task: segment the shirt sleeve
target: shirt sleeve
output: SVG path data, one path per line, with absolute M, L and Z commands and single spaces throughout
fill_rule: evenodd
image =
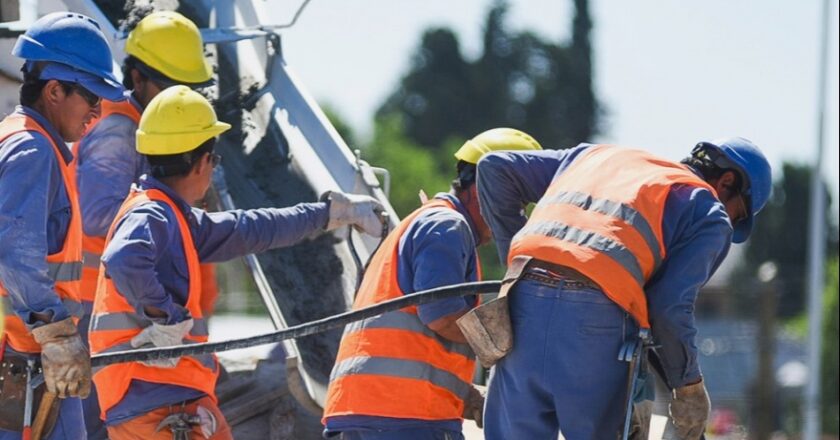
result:
M 146 203 L 131 210 L 118 224 L 111 240 L 105 250 L 102 259 L 106 272 L 106 276 L 110 277 L 117 289 L 140 315 L 146 316 L 144 307 L 149 306 L 162 310 L 167 316 L 162 323 L 168 325 L 183 321 L 188 315 L 186 309 L 173 301 L 173 293 L 167 292 L 165 288 L 158 280 L 156 266 L 171 243 L 171 238 L 176 235 L 178 224 L 175 215 L 158 203 Z
M 410 245 L 401 242 L 401 247 L 408 255 L 410 260 L 408 266 L 413 273 L 411 291 L 413 292 L 465 282 L 469 272 L 475 272 L 474 250 L 475 246 L 471 231 L 466 221 L 450 211 L 443 209 L 417 219 L 415 225 L 402 237 L 400 241 L 411 241 Z M 445 316 L 465 310 L 475 305 L 476 298 L 471 296 L 446 299 L 418 306 L 418 314 L 421 321 L 426 325 Z
M 694 315 L 694 305 L 699 291 L 711 277 L 727 254 L 731 243 L 732 228 L 722 204 L 706 189 L 680 185 L 673 188 L 666 202 L 663 226 L 666 254 L 661 266 L 646 287 L 651 328 L 656 343 L 660 345 L 657 352 L 668 385 L 673 388 L 679 387 L 698 381 L 701 377 L 696 340 L 696 329 Z
M 47 223 L 55 186 L 60 184 L 53 180 L 56 157 L 48 140 L 38 133 L 20 133 L 5 139 L 6 147 L 0 156 L 0 243 L 4 243 L 0 251 L 0 279 L 8 293 L 13 311 L 31 328 L 44 324 L 34 318 L 33 313 L 43 313 L 51 316 L 53 323 L 68 318 L 69 313 L 56 293 L 53 280 L 49 277 L 46 259 L 48 251 Z
M 557 150 L 500 152 L 487 154 L 478 162 L 477 180 L 480 208 L 482 216 L 492 231 L 502 264 L 506 265 L 511 239 L 525 224 L 527 220 L 524 210 L 527 204 L 538 202 L 545 192 L 555 176 L 564 169 L 589 146 L 587 143 L 567 150 Z
M 128 117 L 114 114 L 101 121 L 81 141 L 78 148 L 78 168 L 77 179 L 84 231 L 87 235 L 104 237 L 133 183 L 145 169 L 145 159 L 135 151 L 135 134 L 136 126 Z
M 204 262 L 219 262 L 246 255 L 280 247 L 291 246 L 322 231 L 327 223 L 329 213 L 327 203 L 302 203 L 288 208 L 267 208 L 247 210 L 235 210 L 209 213 L 199 209 L 192 209 L 197 222 L 195 241 L 200 260 Z

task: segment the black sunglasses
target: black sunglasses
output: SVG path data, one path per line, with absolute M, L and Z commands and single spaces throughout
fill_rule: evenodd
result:
M 98 106 L 101 102 L 102 98 L 77 83 L 61 82 L 61 84 L 73 91 L 85 100 L 90 107 L 94 107 Z

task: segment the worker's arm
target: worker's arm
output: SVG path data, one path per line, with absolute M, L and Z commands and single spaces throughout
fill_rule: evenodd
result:
M 723 206 L 708 190 L 686 186 L 676 186 L 671 192 L 666 203 L 663 225 L 666 255 L 660 268 L 646 286 L 650 319 L 655 342 L 661 346 L 657 351 L 669 386 L 675 388 L 697 382 L 701 379 L 696 340 L 696 331 L 694 315 L 695 300 L 700 289 L 709 279 L 725 257 L 730 245 L 732 230 Z
M 302 203 L 286 208 L 269 208 L 246 210 L 236 210 L 208 213 L 199 209 L 192 209 L 198 225 L 194 230 L 194 238 L 200 261 L 205 262 L 220 262 L 252 253 L 256 253 L 275 248 L 293 245 L 317 233 L 322 232 L 328 220 L 329 211 L 327 203 Z
M 130 118 L 115 113 L 99 122 L 80 142 L 77 153 L 78 167 L 77 179 L 84 231 L 87 235 L 104 237 L 120 207 L 130 190 L 132 184 L 142 174 L 148 171 L 147 160 L 135 151 L 135 137 L 136 125 Z
M 524 209 L 527 204 L 539 201 L 556 175 L 562 171 L 590 145 L 582 143 L 580 146 L 566 150 L 499 152 L 486 154 L 478 163 L 477 182 L 481 213 L 493 234 L 502 264 L 506 264 L 511 239 L 524 225 L 527 220 Z
M 132 209 L 120 220 L 109 243 L 104 252 L 102 259 L 107 276 L 110 277 L 117 289 L 138 313 L 160 324 L 172 325 L 190 318 L 186 309 L 173 301 L 173 297 L 158 280 L 156 266 L 166 252 L 168 246 L 182 246 L 181 242 L 173 243 L 171 238 L 178 234 L 178 222 L 171 210 L 161 203 L 146 203 Z
M 48 322 L 57 322 L 69 317 L 69 313 L 56 294 L 53 281 L 48 275 L 46 256 L 49 251 L 56 252 L 63 245 L 65 231 L 58 231 L 60 222 L 53 221 L 60 216 L 66 216 L 65 224 L 69 223 L 70 209 L 69 203 L 63 207 L 56 205 L 57 187 L 62 185 L 60 175 L 57 171 L 57 159 L 48 140 L 38 133 L 18 133 L 6 139 L 0 153 L 0 244 L 0 279 L 8 293 L 12 309 L 31 329 Z M 50 236 L 55 242 L 50 249 Z
M 409 270 L 413 276 L 410 289 L 405 286 L 407 274 L 398 273 L 401 288 L 407 293 L 476 280 L 477 268 L 474 256 L 475 244 L 471 229 L 462 216 L 451 209 L 439 209 L 422 214 L 401 239 L 400 246 L 401 264 L 399 270 Z M 476 300 L 474 296 L 445 299 L 417 307 L 420 320 L 432 330 L 447 339 L 457 342 L 466 342 L 455 321 L 475 305 Z

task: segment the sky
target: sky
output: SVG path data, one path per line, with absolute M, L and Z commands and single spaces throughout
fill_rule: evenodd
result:
M 592 31 L 596 95 L 607 110 L 603 133 L 590 141 L 615 143 L 645 148 L 670 159 L 682 159 L 697 141 L 739 135 L 751 139 L 763 149 L 776 170 L 784 160 L 813 163 L 817 152 L 817 105 L 822 1 L 752 0 L 707 0 L 700 2 L 649 0 L 624 1 L 590 0 L 590 11 L 594 26 Z M 407 71 L 423 31 L 431 27 L 449 27 L 458 34 L 463 54 L 472 60 L 480 54 L 484 20 L 493 0 L 312 0 L 294 27 L 282 32 L 285 60 L 319 102 L 331 105 L 363 136 L 370 133 L 373 114 Z M 510 31 L 530 30 L 552 41 L 565 42 L 569 38 L 573 13 L 572 1 L 511 0 L 507 23 Z M 838 0 L 832 0 L 832 23 L 823 168 L 836 201 L 838 193 Z M 299 2 L 272 3 L 269 14 L 277 23 L 289 22 Z

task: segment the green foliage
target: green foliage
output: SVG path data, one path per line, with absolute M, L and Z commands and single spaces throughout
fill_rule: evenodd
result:
M 838 274 L 840 263 L 836 257 L 827 264 L 826 271 L 826 287 L 823 306 L 824 315 L 823 338 L 823 347 L 821 367 L 822 385 L 822 416 L 823 432 L 837 435 L 840 431 L 840 381 L 838 377 L 840 373 L 840 346 L 838 342 L 840 338 L 840 325 L 837 320 L 840 315 L 840 299 L 838 289 L 839 278 Z
M 569 147 L 591 138 L 596 131 L 598 107 L 592 88 L 591 53 L 589 39 L 591 24 L 586 0 L 575 0 L 576 14 L 573 24 L 572 41 L 567 46 L 548 42 L 529 32 L 513 33 L 506 29 L 505 18 L 508 7 L 504 1 L 497 1 L 489 12 L 485 26 L 482 55 L 475 61 L 465 60 L 461 53 L 457 36 L 448 28 L 430 29 L 424 34 L 419 48 L 413 57 L 411 69 L 403 78 L 399 87 L 379 109 L 378 116 L 402 114 L 407 137 L 422 146 L 431 149 L 441 149 L 450 139 L 466 139 L 493 127 L 507 126 L 523 129 L 545 145 Z
M 806 165 L 783 163 L 782 176 L 774 184 L 773 195 L 767 206 L 757 217 L 754 229 L 748 242 L 744 259 L 734 275 L 733 284 L 748 285 L 755 276 L 758 267 L 765 261 L 775 261 L 779 268 L 778 279 L 780 283 L 781 295 L 779 299 L 779 316 L 787 318 L 799 315 L 805 308 L 805 280 L 808 233 L 811 168 Z M 837 256 L 837 225 L 833 223 L 830 211 L 826 209 L 825 220 L 827 235 L 827 256 Z M 744 303 L 741 308 L 748 312 L 752 310 L 749 298 L 743 297 Z M 831 206 L 830 197 L 826 190 L 827 206 Z

